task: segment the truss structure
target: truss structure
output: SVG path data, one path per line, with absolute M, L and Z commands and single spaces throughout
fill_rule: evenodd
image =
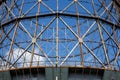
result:
M 50 66 L 55 67 L 91 67 L 109 69 L 113 69 L 120 70 L 120 19 L 119 21 L 120 15 L 119 16 L 120 5 L 118 1 L 112 0 L 57 0 L 5 0 L 1 2 L 0 3 L 0 65 L 0 69 L 4 70 L 9 69 L 15 68 L 34 67 L 32 66 L 39 67 L 43 66 L 48 67 Z

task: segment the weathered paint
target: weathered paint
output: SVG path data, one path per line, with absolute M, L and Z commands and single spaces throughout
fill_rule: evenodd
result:
M 4 72 L 0 72 L 0 80 L 11 80 L 10 72 L 8 71 L 2 71 Z
M 45 69 L 46 73 L 45 71 L 46 75 L 46 80 L 57 80 L 55 79 L 60 80 L 68 80 L 68 68 L 47 68 Z
M 112 71 L 106 70 L 104 71 L 103 80 L 120 80 L 120 72 Z
M 30 68 L 26 69 L 11 70 L 9 71 L 1 71 L 0 74 L 0 80 L 120 80 L 120 72 L 116 71 L 106 70 L 99 69 L 89 68 L 61 68 L 51 67 L 49 68 L 40 68 L 28 69 Z

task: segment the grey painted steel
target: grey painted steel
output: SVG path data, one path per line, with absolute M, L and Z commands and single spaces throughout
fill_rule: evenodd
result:
M 72 73 L 72 75 L 71 73 L 68 80 L 101 80 L 100 77 L 96 77 L 96 75 L 88 74 L 83 75 L 83 74 L 76 73 Z
M 61 71 L 61 80 L 68 80 L 68 68 L 62 68 Z
M 31 74 L 29 70 L 31 69 L 23 69 L 22 69 L 14 71 L 13 69 L 13 71 L 9 70 L 11 71 L 1 71 L 0 74 L 0 80 L 120 80 L 120 72 L 111 70 L 103 70 L 99 69 L 87 68 L 59 68 L 49 67 L 41 70 L 41 68 L 39 69 L 36 68 L 32 69 L 31 70 Z M 45 69 L 45 73 L 43 70 Z
M 46 68 L 45 71 L 46 80 L 52 80 L 53 74 L 52 76 L 53 71 L 52 68 Z
M 120 72 L 114 71 L 105 70 L 104 72 L 103 79 L 104 80 L 120 80 Z
M 28 69 L 30 68 L 26 69 L 22 69 L 14 70 L 10 70 L 11 78 L 11 80 L 45 80 L 45 73 L 43 68 L 38 68 L 40 69 L 36 68 Z
M 86 68 L 71 68 L 73 69 L 69 69 L 69 71 L 68 80 L 102 80 L 102 78 L 103 70 L 98 69 Z
M 8 71 L 2 71 L 4 72 L 0 72 L 0 80 L 11 80 L 10 72 Z
M 45 70 L 46 80 L 57 80 L 55 79 L 62 80 L 68 80 L 68 68 L 46 68 Z

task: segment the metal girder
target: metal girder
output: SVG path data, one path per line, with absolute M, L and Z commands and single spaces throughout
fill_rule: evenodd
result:
M 109 1 L 106 6 L 105 0 L 103 1 L 98 0 L 99 5 L 96 6 L 96 4 L 94 0 L 88 1 L 89 4 L 93 6 L 90 8 L 85 5 L 84 6 L 84 1 L 74 0 L 70 1 L 67 5 L 63 6 L 63 8 L 59 8 L 61 3 L 58 2 L 61 0 L 56 0 L 56 5 L 52 5 L 48 3 L 41 0 L 37 0 L 32 3 L 33 1 L 27 1 L 23 0 L 17 4 L 17 0 L 12 0 L 9 5 L 6 4 L 10 2 L 2 3 L 2 8 L 3 6 L 6 14 L 0 17 L 2 19 L 5 15 L 5 19 L 1 20 L 1 21 L 0 27 L 1 33 L 3 29 L 3 36 L 1 39 L 1 44 L 3 44 L 0 50 L 4 50 L 7 44 L 7 49 L 10 51 L 7 56 L 9 61 L 11 61 L 12 59 L 16 60 L 11 64 L 9 63 L 8 67 L 13 68 L 19 61 L 23 57 L 26 52 L 31 54 L 30 61 L 30 68 L 32 67 L 32 63 L 34 63 L 34 59 L 35 55 L 37 55 L 46 58 L 49 63 L 50 63 L 49 66 L 57 67 L 62 66 L 64 66 L 65 62 L 72 63 L 68 60 L 72 60 L 75 61 L 75 65 L 79 66 L 90 66 L 97 67 L 109 69 L 108 65 L 109 66 L 112 67 L 112 66 L 114 62 L 114 67 L 116 63 L 117 64 L 119 56 L 120 48 L 119 43 L 118 45 L 119 40 L 114 39 L 115 36 L 113 31 L 111 34 L 111 30 L 114 31 L 113 28 L 118 29 L 120 29 L 120 26 L 118 21 L 119 15 L 114 16 L 114 11 L 111 10 L 114 9 L 114 1 Z M 19 48 L 23 50 L 21 54 L 16 56 L 18 56 L 18 57 L 14 59 L 13 52 L 10 52 L 16 48 L 20 49 Z M 109 55 L 108 49 L 112 48 L 115 48 L 116 50 L 112 49 L 111 50 L 115 54 L 110 54 Z M 26 8 L 24 11 L 24 5 L 27 5 L 25 4 L 30 5 L 27 10 Z M 35 51 L 35 47 L 39 49 L 38 55 Z M 23 38 L 23 41 L 19 41 L 22 40 L 21 38 L 20 40 L 19 38 L 21 34 L 23 34 L 22 38 Z M 18 26 L 16 27 L 12 24 L 15 24 L 18 23 Z M 22 42 L 27 43 L 24 48 L 24 46 Z M 16 35 L 17 30 L 21 30 L 21 32 L 19 31 L 17 36 L 17 33 Z M 88 61 L 90 65 L 87 65 L 86 61 Z M 117 2 L 115 2 L 117 7 L 118 6 L 119 6 Z M 47 10 L 48 14 L 43 12 Z M 18 14 L 14 12 L 18 10 Z M 110 27 L 107 31 L 106 27 Z M 86 59 L 91 57 L 91 59 L 87 60 Z M 113 58 L 109 57 L 111 55 L 113 56 Z M 3 59 L 6 63 L 7 65 L 7 63 L 8 62 Z M 77 60 L 78 61 L 80 62 L 76 64 Z M 35 13 L 34 10 L 38 10 Z M 7 43 L 8 40 L 11 43 Z M 99 50 L 104 50 L 100 52 L 99 51 Z M 73 18 L 69 20 L 68 18 Z M 71 11 L 69 14 L 69 10 Z M 6 41 L 5 43 L 5 39 L 7 39 Z M 14 43 L 15 38 L 16 40 Z M 5 52 L 0 51 L 3 53 Z M 94 60 L 94 63 L 90 63 L 93 62 Z M 115 32 L 117 32 L 116 29 Z M 80 9 L 81 11 L 78 10 Z M 83 9 L 83 14 L 82 12 Z M 44 25 L 46 26 L 41 26 Z M 11 30 L 14 29 L 13 31 Z M 41 65 L 36 65 L 39 66 Z M 95 62 L 95 66 L 94 65 Z
M 11 20 L 0 25 L 0 27 L 2 27 L 14 22 L 17 21 L 30 19 L 38 17 L 39 18 L 45 17 L 58 16 L 56 15 L 60 16 L 64 16 L 71 17 L 75 18 L 79 16 L 79 18 L 83 18 L 90 19 L 98 20 L 113 26 L 113 25 L 118 28 L 120 28 L 120 25 L 115 24 L 110 21 L 106 21 L 106 20 L 101 18 L 98 16 L 91 16 L 79 15 L 73 14 L 63 13 L 59 13 L 55 12 L 57 13 L 43 14 L 33 16 L 19 17 Z
M 116 3 L 115 4 L 119 7 L 120 7 L 120 0 L 114 0 L 112 1 Z

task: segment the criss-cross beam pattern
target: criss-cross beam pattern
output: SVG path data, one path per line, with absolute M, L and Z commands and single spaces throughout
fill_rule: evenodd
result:
M 120 5 L 119 0 L 63 0 L 9 0 L 3 0 L 5 1 L 0 1 L 0 70 L 12 69 L 30 67 L 42 67 L 40 66 L 47 67 L 91 67 L 107 69 L 111 69 L 120 70 L 120 10 Z

